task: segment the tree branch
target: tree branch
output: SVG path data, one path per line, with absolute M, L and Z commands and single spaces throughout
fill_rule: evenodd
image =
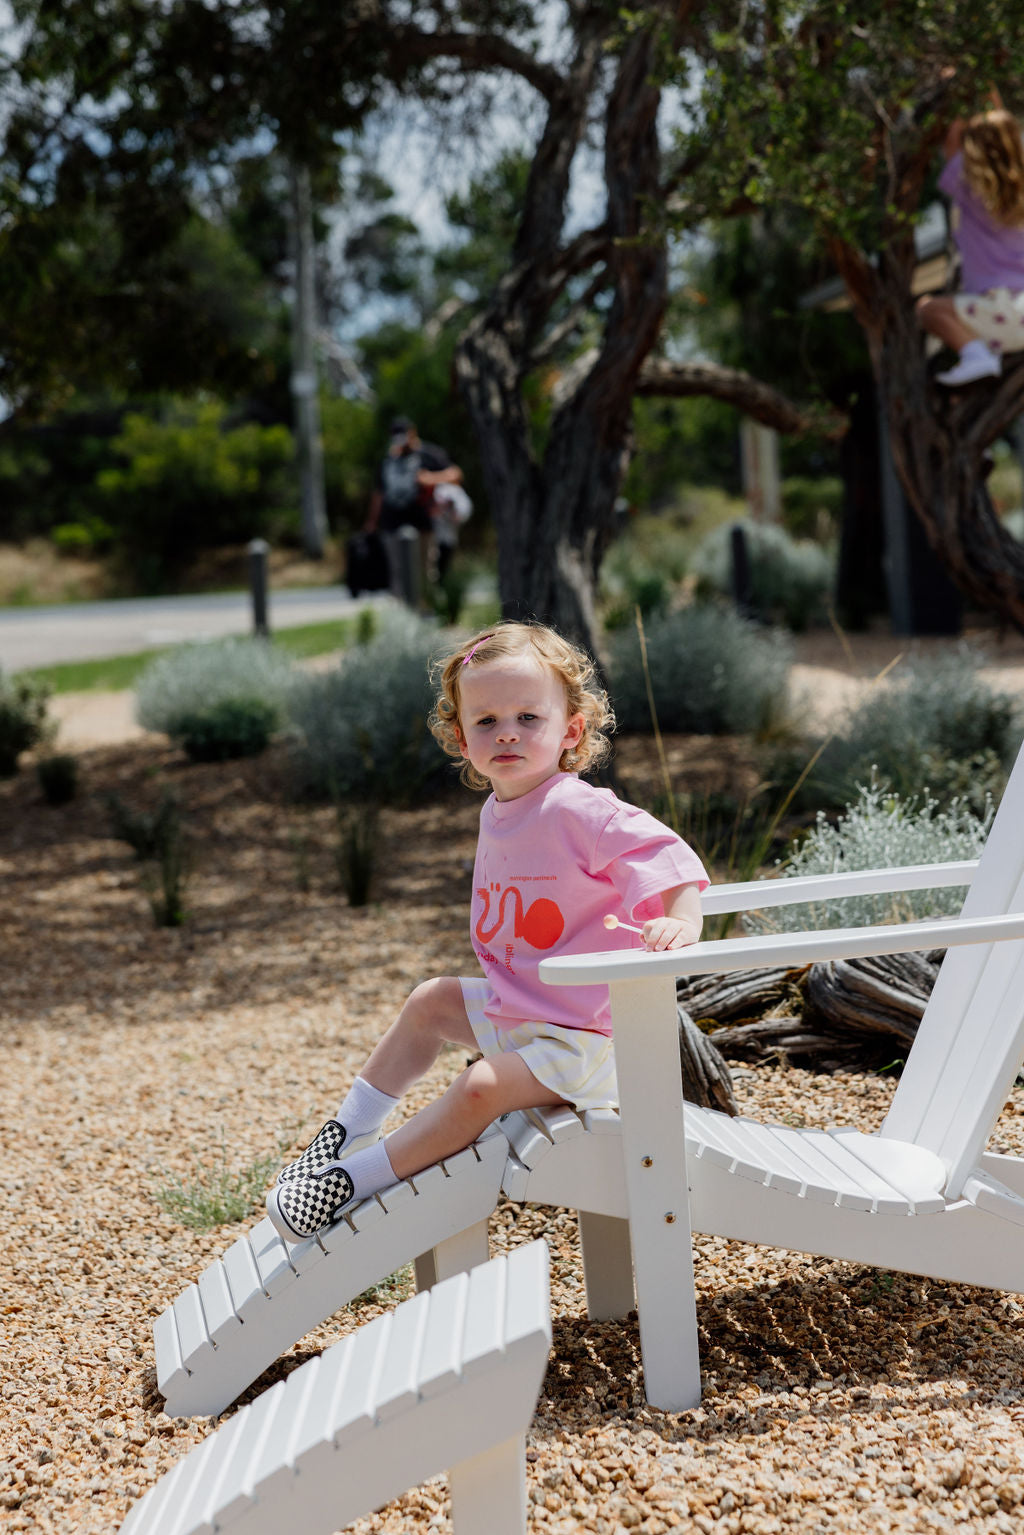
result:
M 550 103 L 565 94 L 567 82 L 559 72 L 501 35 L 463 32 L 424 32 L 412 27 L 395 27 L 391 37 L 393 53 L 397 56 L 421 60 L 451 57 L 471 69 L 480 70 L 495 68 L 507 70 L 518 75 L 531 85 Z
M 847 417 L 827 407 L 800 405 L 762 381 L 743 371 L 709 363 L 676 364 L 660 359 L 648 359 L 640 373 L 635 391 L 637 395 L 681 398 L 704 394 L 735 406 L 744 413 L 786 435 L 819 434 L 834 440 L 842 436 L 848 427 Z

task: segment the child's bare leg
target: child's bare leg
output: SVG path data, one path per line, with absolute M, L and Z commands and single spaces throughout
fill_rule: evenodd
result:
M 474 1052 L 478 1048 L 465 1010 L 461 985 L 456 977 L 441 977 L 422 983 L 411 993 L 395 1021 L 376 1046 L 358 1075 L 381 1092 L 398 1098 L 432 1066 L 445 1042 L 459 1043 Z
M 924 329 L 935 335 L 948 345 L 959 351 L 970 341 L 977 338 L 977 333 L 968 327 L 961 318 L 952 298 L 946 295 L 925 295 L 920 298 L 915 306 L 918 320 Z
M 483 1059 L 468 1067 L 449 1087 L 446 1092 L 389 1135 L 386 1144 L 388 1158 L 397 1179 L 404 1179 L 471 1144 L 494 1119 L 515 1109 L 559 1105 L 566 1100 L 539 1082 L 517 1053 L 511 1052 Z

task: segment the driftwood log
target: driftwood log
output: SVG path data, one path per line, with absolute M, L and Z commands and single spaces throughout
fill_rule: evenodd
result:
M 735 1115 L 739 1112 L 731 1077 L 725 1058 L 710 1037 L 699 1028 L 683 1006 L 678 1005 L 679 1038 L 684 1097 L 687 1101 Z
M 823 963 L 799 969 L 770 969 L 708 977 L 678 983 L 678 1002 L 727 1058 L 758 1062 L 791 1060 L 824 1069 L 846 1066 L 876 1066 L 906 1059 L 938 971 L 942 950 L 926 954 L 893 955 Z

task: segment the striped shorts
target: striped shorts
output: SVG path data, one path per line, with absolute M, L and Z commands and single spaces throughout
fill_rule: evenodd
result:
M 466 1012 L 479 1049 L 486 1058 L 511 1050 L 518 1053 L 536 1078 L 579 1111 L 619 1106 L 612 1038 L 601 1033 L 543 1022 L 525 1022 L 510 1029 L 497 1029 L 484 1011 L 489 994 L 488 983 L 482 978 L 459 978 Z

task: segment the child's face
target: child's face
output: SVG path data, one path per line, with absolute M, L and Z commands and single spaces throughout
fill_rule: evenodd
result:
M 465 668 L 459 682 L 461 752 L 481 774 L 490 780 L 498 800 L 512 800 L 525 795 L 559 771 L 561 753 L 577 745 L 585 726 L 582 713 L 569 717 L 564 686 L 554 672 L 531 657 L 511 657 Z

